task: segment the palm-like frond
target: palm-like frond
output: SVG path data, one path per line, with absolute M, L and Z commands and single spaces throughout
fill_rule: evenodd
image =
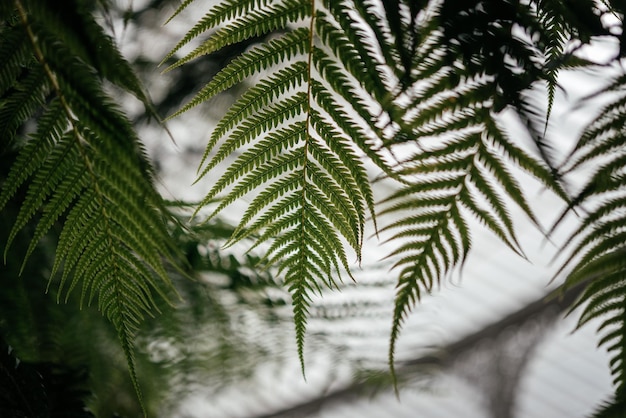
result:
M 232 107 L 213 132 L 203 159 L 200 176 L 204 176 L 241 147 L 250 147 L 223 173 L 200 205 L 206 205 L 219 195 L 223 198 L 214 215 L 236 200 L 262 187 L 264 191 L 254 197 L 232 238 L 237 240 L 256 235 L 258 245 L 267 242 L 266 262 L 278 264 L 292 293 L 299 351 L 302 356 L 306 320 L 310 294 L 318 289 L 322 281 L 333 287 L 341 269 L 349 272 L 348 256 L 344 251 L 344 241 L 359 255 L 363 239 L 366 210 L 373 214 L 373 199 L 364 166 L 343 124 L 353 131 L 364 130 L 357 122 L 347 119 L 339 126 L 329 112 L 346 112 L 345 105 L 339 105 L 329 89 L 338 80 L 331 80 L 320 74 L 330 56 L 341 51 L 334 50 L 334 45 L 317 45 L 316 33 L 337 31 L 320 10 L 312 9 L 308 1 L 259 2 L 253 10 L 245 2 L 220 5 L 211 10 L 181 42 L 187 42 L 224 20 L 225 25 L 199 47 L 175 63 L 172 68 L 225 45 L 278 30 L 282 32 L 272 40 L 249 50 L 226 66 L 181 112 L 212 97 L 229 87 L 261 72 L 269 72 L 269 76 L 246 92 Z
M 409 85 L 402 91 L 410 105 L 397 114 L 397 134 L 385 143 L 390 147 L 412 143 L 417 137 L 418 151 L 400 160 L 397 172 L 408 185 L 386 199 L 384 213 L 394 214 L 397 218 L 387 228 L 392 229 L 390 241 L 407 240 L 395 252 L 400 273 L 390 350 L 391 363 L 399 329 L 411 306 L 454 266 L 462 263 L 471 246 L 470 231 L 466 223 L 467 215 L 477 219 L 516 252 L 520 252 L 507 202 L 512 200 L 535 224 L 539 225 L 513 173 L 515 166 L 529 173 L 562 198 L 567 199 L 565 192 L 554 180 L 550 159 L 543 144 L 543 135 L 536 122 L 538 112 L 529 101 L 527 91 L 539 82 L 546 82 L 548 87 L 548 117 L 551 110 L 558 69 L 567 61 L 565 47 L 574 39 L 582 43 L 588 42 L 591 33 L 599 36 L 608 33 L 602 27 L 593 2 L 581 2 L 580 6 L 548 1 L 533 1 L 523 5 L 513 1 L 490 2 L 458 2 L 446 1 L 423 10 L 417 36 L 417 44 L 406 43 L 404 48 L 411 48 L 414 62 Z M 528 125 L 530 133 L 542 154 L 543 163 L 518 146 L 501 127 L 498 114 L 506 107 L 513 108 Z M 581 9 L 589 12 L 582 18 Z
M 596 408 L 591 418 L 620 418 L 624 416 L 624 410 L 626 410 L 626 401 L 622 398 L 620 399 L 611 399 L 604 402 Z
M 95 21 L 86 2 L 55 3 L 17 0 L 2 15 L 0 48 L 10 48 L 14 41 L 20 46 L 0 66 L 0 131 L 9 143 L 3 146 L 18 148 L 19 154 L 2 186 L 0 194 L 1 209 L 22 189 L 26 192 L 5 249 L 5 254 L 18 232 L 35 218 L 37 222 L 25 259 L 32 253 L 38 241 L 59 221 L 63 224 L 52 274 L 62 271 L 61 287 L 67 294 L 77 287 L 81 289 L 81 302 L 90 303 L 95 299 L 101 311 L 115 326 L 127 358 L 133 383 L 139 395 L 133 356 L 133 336 L 141 319 L 155 308 L 154 294 L 164 297 L 169 282 L 163 263 L 164 257 L 172 258 L 175 251 L 170 242 L 163 218 L 161 198 L 152 185 L 152 171 L 130 122 L 104 92 L 104 79 L 134 94 L 151 107 L 133 72 L 121 56 L 112 40 Z M 31 119 L 37 120 L 36 128 L 25 139 L 18 135 L 23 125 Z
M 567 171 L 592 163 L 597 167 L 572 204 L 589 206 L 580 226 L 572 234 L 566 242 L 573 242 L 570 255 L 563 268 L 570 268 L 565 286 L 573 286 L 583 282 L 586 287 L 578 302 L 571 309 L 583 307 L 579 322 L 580 327 L 592 320 L 601 320 L 599 331 L 602 336 L 598 345 L 604 345 L 612 355 L 610 363 L 615 385 L 615 402 L 622 402 L 626 395 L 626 233 L 624 227 L 626 223 L 626 156 L 623 145 L 626 141 L 626 116 L 624 112 L 626 77 L 622 73 L 602 93 L 612 95 L 611 102 L 603 108 L 598 117 L 584 130 L 569 164 L 563 169 Z M 609 411 L 614 408 L 606 407 L 604 416 L 612 416 Z
M 256 245 L 267 244 L 267 262 L 277 264 L 292 292 L 300 356 L 302 350 L 309 296 L 323 281 L 333 287 L 337 270 L 349 268 L 344 242 L 360 256 L 366 215 L 376 216 L 373 194 L 363 161 L 364 156 L 400 186 L 398 190 L 383 201 L 380 215 L 392 215 L 396 218 L 380 230 L 400 245 L 389 256 L 395 258 L 399 279 L 391 341 L 390 360 L 405 316 L 423 291 L 428 291 L 464 259 L 472 246 L 468 218 L 475 218 L 521 255 L 507 201 L 509 199 L 538 224 L 514 174 L 516 167 L 531 174 L 564 199 L 566 195 L 553 178 L 550 168 L 510 139 L 500 124 L 498 115 L 505 107 L 515 108 L 525 121 L 537 115 L 524 93 L 538 82 L 547 80 L 550 103 L 554 93 L 555 79 L 567 41 L 574 38 L 587 42 L 591 26 L 600 23 L 596 15 L 585 21 L 564 22 L 560 2 L 531 1 L 527 4 L 505 0 L 497 2 L 329 1 L 278 0 L 257 2 L 227 2 L 211 9 L 167 57 L 172 57 L 182 46 L 206 32 L 215 31 L 200 46 L 171 65 L 168 70 L 225 46 L 276 31 L 274 38 L 243 53 L 212 80 L 175 116 L 258 73 L 264 76 L 231 107 L 212 134 L 199 170 L 201 177 L 207 175 L 239 149 L 245 149 L 221 175 L 200 206 L 222 198 L 212 217 L 241 197 L 253 196 L 231 242 L 256 235 Z M 594 9 L 589 1 L 582 6 Z
M 248 50 L 228 65 L 175 115 L 206 101 L 230 87 L 261 74 L 266 77 L 248 90 L 229 110 L 213 132 L 199 168 L 200 178 L 211 173 L 238 149 L 245 149 L 217 180 L 199 207 L 221 199 L 211 218 L 237 200 L 248 196 L 252 199 L 230 242 L 256 236 L 255 246 L 266 245 L 268 263 L 276 263 L 293 295 L 298 345 L 302 353 L 309 296 L 322 282 L 334 287 L 338 269 L 350 270 L 344 244 L 360 254 L 367 216 L 394 216 L 380 231 L 399 245 L 390 255 L 399 274 L 389 356 L 392 367 L 396 342 L 405 317 L 419 298 L 464 261 L 471 247 L 470 218 L 478 220 L 514 251 L 524 255 L 517 242 L 510 206 L 516 205 L 539 226 L 515 173 L 524 170 L 564 200 L 568 197 L 556 180 L 543 134 L 554 99 L 558 70 L 572 61 L 568 47 L 610 33 L 601 25 L 601 11 L 592 0 L 577 3 L 543 0 L 521 3 L 514 1 L 340 1 L 270 0 L 256 3 L 229 1 L 210 10 L 170 53 L 171 58 L 181 47 L 204 33 L 214 31 L 205 42 L 170 66 L 169 70 L 227 45 L 274 33 L 273 39 Z M 542 156 L 538 159 L 508 136 L 501 124 L 500 113 L 512 108 L 526 125 Z M 378 214 L 364 163 L 371 162 L 399 187 L 383 201 Z M 548 110 L 544 113 L 529 100 L 528 91 L 540 84 L 547 84 Z M 620 138 L 588 153 L 588 157 L 620 146 Z

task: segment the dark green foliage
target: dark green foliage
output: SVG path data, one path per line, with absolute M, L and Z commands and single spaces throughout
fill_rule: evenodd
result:
M 48 411 L 50 407 L 48 397 L 58 390 L 62 396 L 65 385 L 67 412 L 71 403 L 80 401 L 88 405 L 90 411 L 99 416 L 110 416 L 113 411 L 132 411 L 136 416 L 141 408 L 131 394 L 130 408 L 120 408 L 122 401 L 112 402 L 113 398 L 105 386 L 117 381 L 118 387 L 132 394 L 133 390 L 115 329 L 95 309 L 87 308 L 79 311 L 79 295 L 75 293 L 68 304 L 57 304 L 59 278 L 53 278 L 53 285 L 48 284 L 50 269 L 53 263 L 54 243 L 59 231 L 58 225 L 54 226 L 49 233 L 32 252 L 26 265 L 22 268 L 22 258 L 30 243 L 30 234 L 37 224 L 31 221 L 16 237 L 14 243 L 8 251 L 6 263 L 0 266 L 0 335 L 9 342 L 15 355 L 26 368 L 40 375 L 47 370 L 54 376 L 59 372 L 74 382 L 63 381 L 61 387 L 50 387 L 42 378 L 25 382 L 20 389 L 26 393 L 43 393 L 39 400 L 31 399 L 27 402 L 29 408 Z M 19 202 L 11 201 L 3 210 L 0 219 L 0 243 L 6 241 L 19 208 Z M 15 155 L 4 155 L 1 161 L 2 172 L 0 178 L 5 178 L 6 171 Z M 64 411 L 63 405 L 57 405 L 60 414 Z M 2 394 L 14 392 L 1 390 Z M 75 399 L 69 402 L 72 395 Z
M 84 373 L 51 364 L 29 364 L 15 357 L 14 352 L 4 341 L 0 339 L 0 413 L 3 417 L 24 418 L 94 418 L 93 414 L 87 410 L 83 400 L 86 394 L 81 388 L 85 383 L 86 377 Z
M 272 309 L 282 301 L 268 298 L 264 289 L 277 286 L 269 275 L 256 274 L 249 266 L 257 260 L 253 256 L 239 257 L 219 249 L 233 230 L 230 226 L 217 223 L 208 228 L 187 225 L 187 219 L 174 217 L 168 226 L 173 240 L 183 252 L 196 279 L 192 280 L 176 271 L 168 271 L 177 292 L 184 300 L 176 300 L 174 308 L 166 300 L 156 299 L 161 315 L 145 320 L 137 335 L 135 346 L 135 361 L 146 409 L 150 417 L 162 413 L 195 386 L 217 390 L 222 386 L 246 377 L 268 353 L 268 347 L 284 336 L 279 326 L 273 333 L 273 338 L 261 342 L 250 339 L 247 330 L 233 332 L 230 328 L 244 309 L 269 322 L 275 321 Z M 52 365 L 74 384 L 51 388 L 56 392 L 64 389 L 68 400 L 82 401 L 96 417 L 135 417 L 141 415 L 141 407 L 136 399 L 116 329 L 93 307 L 79 308 L 80 292 L 72 292 L 67 304 L 58 304 L 60 277 L 54 277 L 47 283 L 53 262 L 54 246 L 61 228 L 56 224 L 34 250 L 20 275 L 21 257 L 29 246 L 30 235 L 37 223 L 31 221 L 17 236 L 7 255 L 6 265 L 0 266 L 0 335 L 10 342 L 21 364 L 31 364 L 39 374 L 44 370 L 40 365 Z M 0 242 L 5 242 L 19 208 L 19 202 L 11 201 L 0 214 Z M 29 398 L 25 404 L 32 409 L 47 408 L 48 390 L 38 398 Z M 40 394 L 41 378 L 23 382 L 24 391 Z M 178 354 L 172 357 L 160 355 L 158 348 L 163 343 Z M 237 303 L 226 306 L 221 299 L 225 296 L 237 296 Z M 6 154 L 0 164 L 4 172 L 14 156 Z M 200 274 L 204 277 L 215 275 L 221 279 L 215 284 L 200 279 Z M 200 247 L 213 249 L 201 254 Z M 82 372 L 78 374 L 65 374 L 74 370 Z M 14 392 L 0 390 L 1 394 Z
M 614 96 L 599 117 L 585 130 L 568 165 L 558 174 L 544 132 L 552 108 L 560 69 L 592 64 L 575 56 L 576 49 L 598 37 L 611 37 L 621 43 L 615 60 L 624 56 L 623 31 L 602 26 L 608 16 L 622 24 L 624 6 L 618 1 L 504 0 L 493 1 L 361 0 L 226 0 L 215 5 L 164 58 L 168 71 L 180 71 L 204 55 L 228 55 L 225 66 L 172 118 L 240 84 L 247 88 L 212 131 L 198 172 L 200 179 L 220 172 L 195 211 L 214 204 L 205 225 L 188 227 L 171 214 L 153 186 L 153 171 L 132 125 L 107 93 L 112 86 L 139 98 L 150 115 L 158 118 L 138 79 L 95 17 L 93 1 L 12 0 L 0 3 L 0 152 L 10 169 L 1 176 L 0 205 L 6 227 L 5 259 L 16 245 L 24 262 L 8 264 L 12 273 L 28 273 L 39 248 L 56 238 L 56 258 L 50 262 L 49 289 L 59 300 L 96 305 L 111 323 L 121 344 L 142 409 L 133 340 L 143 318 L 168 309 L 168 302 L 177 290 L 192 302 L 183 306 L 184 315 L 163 317 L 163 324 L 176 331 L 175 343 L 181 350 L 190 336 L 182 328 L 189 315 L 202 318 L 207 312 L 227 324 L 229 316 L 212 295 L 220 290 L 214 286 L 178 280 L 180 272 L 171 271 L 181 245 L 192 269 L 227 272 L 230 291 L 275 285 L 272 276 L 240 274 L 241 260 L 216 253 L 201 255 L 197 245 L 222 231 L 215 220 L 228 206 L 244 198 L 250 200 L 238 225 L 227 233 L 226 246 L 249 239 L 251 248 L 264 251 L 260 260 L 249 254 L 247 261 L 270 266 L 291 293 L 299 354 L 304 368 L 304 341 L 312 295 L 326 288 L 341 288 L 343 277 L 351 277 L 351 260 L 359 261 L 370 227 L 393 247 L 387 254 L 398 278 L 388 358 L 393 372 L 395 346 L 410 308 L 464 262 L 472 247 L 471 223 L 477 221 L 523 257 L 510 209 L 513 204 L 541 229 L 516 174 L 523 170 L 568 203 L 570 209 L 580 205 L 586 209 L 580 228 L 574 232 L 566 286 L 588 283 L 579 304 L 584 306 L 580 324 L 601 318 L 601 342 L 611 353 L 617 396 L 598 416 L 609 416 L 626 398 L 626 322 L 624 156 L 624 75 L 619 76 L 602 94 Z M 595 163 L 596 171 L 575 198 L 568 197 L 558 180 L 581 165 Z M 528 151 L 503 128 L 502 116 L 514 112 L 526 125 L 539 153 Z M 371 185 L 379 173 L 395 187 L 387 196 L 375 196 Z M 530 91 L 545 87 L 548 112 L 543 112 L 530 101 Z M 183 47 L 200 38 L 200 44 L 184 56 L 176 56 Z M 222 346 L 237 352 L 238 347 L 225 340 Z M 173 18 L 193 1 L 183 1 Z M 13 332 L 0 317 L 3 333 Z M 7 311 L 19 308 L 7 298 Z M 233 50 L 243 51 L 229 61 Z
M 626 234 L 624 227 L 626 223 L 626 155 L 624 148 L 626 141 L 626 116 L 624 112 L 626 75 L 620 74 L 607 86 L 601 94 L 610 94 L 611 100 L 601 111 L 596 119 L 585 129 L 569 162 L 563 169 L 564 173 L 589 164 L 594 164 L 594 171 L 571 205 L 582 205 L 586 210 L 580 226 L 567 241 L 571 243 L 571 253 L 565 267 L 573 264 L 564 286 L 574 286 L 582 282 L 587 284 L 584 293 L 572 309 L 583 306 L 579 327 L 594 319 L 602 320 L 598 332 L 602 335 L 598 345 L 604 345 L 612 356 L 610 365 L 614 379 L 617 400 L 622 402 L 626 397 Z
M 613 399 L 606 401 L 597 408 L 594 412 L 591 418 L 622 418 L 626 417 L 626 401 L 622 398 L 618 398 L 617 400 Z
M 111 39 L 95 21 L 87 2 L 14 1 L 12 7 L 3 11 L 0 39 L 0 49 L 7 52 L 0 64 L 0 126 L 4 149 L 17 149 L 18 155 L 2 185 L 0 196 L 0 208 L 4 208 L 18 192 L 26 192 L 20 199 L 20 210 L 6 242 L 5 255 L 19 232 L 33 219 L 37 219 L 31 243 L 23 256 L 25 264 L 38 243 L 58 221 L 63 225 L 51 274 L 62 272 L 59 287 L 67 296 L 75 289 L 81 293 L 80 303 L 91 304 L 95 299 L 99 309 L 114 325 L 125 353 L 135 390 L 140 394 L 134 363 L 133 337 L 144 314 L 153 315 L 156 306 L 154 296 L 165 297 L 166 289 L 171 287 L 163 262 L 165 257 L 171 260 L 175 251 L 164 224 L 162 200 L 152 185 L 152 171 L 129 120 L 105 93 L 105 80 L 133 93 L 149 107 L 149 102 L 130 66 L 121 56 Z M 36 127 L 23 134 L 29 120 L 36 120 Z
M 620 11 L 591 2 L 532 1 L 527 3 L 504 0 L 496 2 L 334 1 L 321 2 L 291 1 L 225 2 L 212 9 L 167 56 L 172 57 L 183 45 L 209 31 L 216 31 L 195 50 L 176 61 L 169 70 L 230 44 L 281 29 L 277 38 L 242 54 L 205 86 L 177 115 L 256 74 L 264 76 L 237 101 L 218 124 L 209 142 L 199 173 L 204 177 L 238 149 L 247 148 L 220 177 L 199 207 L 223 196 L 212 217 L 239 198 L 255 193 L 232 241 L 255 235 L 258 245 L 268 241 L 267 262 L 278 266 L 293 296 L 297 336 L 301 355 L 310 294 L 322 283 L 335 287 L 335 271 L 350 271 L 341 239 L 360 255 L 366 214 L 384 219 L 393 214 L 393 219 L 378 230 L 399 246 L 389 254 L 399 274 L 390 350 L 392 368 L 396 340 L 405 317 L 424 291 L 429 291 L 465 259 L 472 245 L 468 217 L 476 218 L 513 250 L 523 255 L 506 200 L 515 204 L 541 228 L 514 175 L 515 167 L 522 169 L 567 201 L 568 197 L 556 179 L 550 150 L 542 135 L 553 105 L 559 68 L 582 64 L 567 46 L 587 43 L 594 37 L 615 35 L 601 23 L 601 14 Z M 504 109 L 513 109 L 525 123 L 543 158 L 536 158 L 508 137 L 499 120 Z M 398 190 L 383 200 L 376 210 L 361 154 L 398 183 Z M 615 236 L 611 241 L 590 237 L 575 252 L 594 242 L 599 246 L 574 271 L 624 243 L 620 217 L 601 230 Z M 603 192 L 621 187 L 621 159 L 617 158 L 603 173 Z M 529 90 L 547 84 L 547 115 L 544 119 L 529 98 Z M 622 137 L 605 143 L 604 136 L 589 158 L 623 146 Z M 614 215 L 620 203 L 614 201 L 595 218 Z M 599 192 L 597 178 L 578 200 Z M 624 341 L 618 334 L 609 334 L 608 340 L 617 339 L 618 358 Z M 616 358 L 614 367 L 620 388 L 622 361 Z M 597 286 L 615 296 L 613 282 Z M 623 307 L 599 309 L 598 313 L 608 310 L 623 315 Z
M 185 43 L 225 20 L 230 20 L 230 24 L 220 29 L 199 47 L 172 65 L 170 70 L 200 55 L 212 52 L 225 46 L 280 29 L 283 33 L 275 39 L 247 51 L 227 65 L 181 112 L 212 97 L 229 87 L 278 63 L 285 68 L 272 72 L 269 78 L 250 89 L 233 107 L 218 126 L 205 153 L 206 164 L 201 167 L 201 177 L 239 148 L 249 145 L 249 150 L 227 169 L 202 202 L 203 207 L 224 192 L 223 198 L 215 214 L 232 202 L 263 186 L 264 192 L 255 196 L 233 236 L 234 241 L 254 235 L 258 237 L 255 246 L 268 242 L 266 263 L 278 265 L 292 294 L 298 343 L 301 359 L 310 293 L 319 290 L 322 282 L 334 287 L 340 268 L 349 272 L 348 255 L 344 252 L 342 239 L 346 241 L 359 257 L 363 239 L 366 208 L 373 214 L 373 199 L 363 164 L 351 144 L 349 132 L 332 123 L 332 112 L 342 111 L 328 90 L 329 86 L 316 76 L 314 65 L 322 67 L 333 47 L 319 48 L 313 44 L 313 23 L 308 27 L 290 28 L 291 23 L 300 22 L 312 11 L 305 1 L 284 1 L 252 8 L 253 2 L 225 2 L 209 12 L 172 53 Z M 328 22 L 321 18 L 314 22 L 337 34 Z M 346 128 L 357 131 L 362 128 L 350 121 Z M 207 159 L 215 148 L 215 155 Z

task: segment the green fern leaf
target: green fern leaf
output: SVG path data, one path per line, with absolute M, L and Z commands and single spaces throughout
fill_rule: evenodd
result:
M 306 75 L 306 65 L 302 62 L 296 62 L 292 65 L 279 71 L 273 76 L 261 81 L 256 85 L 250 88 L 229 110 L 219 122 L 211 134 L 211 143 L 215 143 L 227 133 L 231 129 L 242 122 L 246 118 L 268 105 L 279 96 L 290 89 L 302 84 Z
M 623 174 L 626 162 L 623 146 L 615 145 L 626 141 L 624 128 L 626 117 L 623 112 L 625 76 L 621 74 L 612 81 L 602 94 L 611 94 L 612 99 L 583 132 L 575 150 L 563 170 L 567 172 L 593 163 L 595 172 L 569 206 L 590 204 L 592 209 L 587 209 L 579 227 L 572 233 L 567 242 L 572 242 L 569 255 L 558 273 L 568 270 L 565 288 L 581 284 L 585 286 L 583 293 L 572 309 L 582 307 L 578 326 L 580 327 L 594 319 L 601 321 L 598 331 L 601 336 L 599 344 L 605 347 L 611 356 L 610 366 L 614 379 L 616 401 L 606 407 L 598 416 L 612 416 L 610 411 L 626 396 L 626 363 L 624 359 L 626 352 L 626 274 L 625 251 L 626 234 L 624 230 L 626 201 L 626 178 Z
M 307 97 L 305 93 L 300 92 L 291 97 L 283 100 L 270 107 L 263 109 L 240 124 L 240 126 L 231 133 L 227 141 L 224 142 L 210 162 L 206 166 L 200 176 L 201 177 L 221 162 L 234 151 L 258 136 L 263 132 L 270 130 L 302 113 L 307 104 Z M 214 195 L 214 193 L 209 193 L 205 199 L 204 206 Z
M 212 135 L 201 164 L 200 178 L 207 174 L 239 148 L 248 147 L 223 174 L 199 205 L 204 206 L 223 194 L 213 216 L 238 199 L 262 187 L 263 191 L 254 196 L 230 242 L 256 235 L 255 247 L 267 241 L 265 263 L 276 263 L 285 276 L 285 283 L 292 290 L 298 346 L 302 361 L 309 292 L 323 282 L 333 286 L 340 270 L 349 270 L 349 263 L 343 248 L 343 239 L 355 251 L 358 260 L 364 235 L 365 207 L 373 214 L 374 202 L 366 172 L 343 126 L 355 131 L 362 129 L 355 123 L 336 125 L 315 103 L 325 95 L 313 67 L 313 54 L 320 56 L 320 49 L 314 46 L 314 34 L 307 28 L 301 27 L 250 50 L 234 60 L 192 99 L 178 114 L 261 71 L 269 71 L 268 77 L 248 90 L 233 106 L 219 123 Z M 271 3 L 255 12 L 242 8 L 215 22 L 226 22 L 205 44 L 169 68 L 174 68 L 201 53 L 221 47 L 231 40 L 299 24 L 310 12 L 310 5 L 302 0 Z M 195 29 L 184 38 L 185 43 L 199 34 L 201 29 Z M 212 30 L 215 23 L 200 22 L 204 30 Z M 216 16 L 223 12 L 216 8 L 206 15 Z M 289 66 L 275 69 L 273 65 L 289 62 Z M 361 134 L 363 146 L 370 139 Z M 214 147 L 221 142 L 216 152 L 211 156 Z
M 289 58 L 303 53 L 307 47 L 308 32 L 304 29 L 298 29 L 284 35 L 280 38 L 271 41 L 261 46 L 246 52 L 229 64 L 210 82 L 186 105 L 177 112 L 173 114 L 170 118 L 175 117 L 182 113 L 199 104 L 204 102 L 217 94 L 242 81 L 246 78 L 258 72 L 263 68 Z
M 217 5 L 206 14 L 165 57 L 162 61 L 161 65 L 170 58 L 178 51 L 192 40 L 198 37 L 198 36 L 224 22 L 237 16 L 263 6 L 267 4 L 267 1 L 255 0 L 226 0 Z M 170 21 L 186 8 L 194 0 L 185 0 L 166 22 L 166 24 Z
M 389 356 L 393 368 L 393 355 L 403 320 L 424 291 L 430 291 L 466 259 L 472 243 L 467 219 L 473 216 L 521 256 L 509 205 L 517 205 L 535 224 L 540 225 L 513 173 L 515 166 L 532 175 L 561 197 L 567 197 L 548 166 L 516 145 L 498 124 L 499 112 L 507 106 L 529 113 L 523 92 L 546 77 L 541 65 L 547 53 L 555 63 L 561 50 L 553 43 L 549 53 L 518 38 L 509 30 L 515 23 L 547 40 L 536 14 L 537 3 L 520 6 L 521 22 L 512 22 L 517 9 L 507 1 L 500 8 L 489 4 L 489 14 L 472 1 L 467 4 L 395 1 L 404 14 L 385 6 L 383 17 L 371 2 L 276 0 L 261 3 L 254 11 L 247 2 L 216 5 L 174 48 L 168 57 L 204 32 L 213 32 L 203 44 L 171 65 L 168 70 L 227 45 L 277 30 L 276 38 L 251 49 L 231 62 L 173 117 L 252 77 L 261 74 L 261 79 L 235 102 L 211 135 L 199 169 L 199 178 L 207 175 L 241 148 L 232 166 L 223 171 L 197 210 L 218 200 L 209 220 L 241 197 L 251 199 L 240 222 L 228 244 L 254 237 L 253 248 L 265 250 L 264 262 L 277 266 L 292 294 L 298 348 L 301 361 L 310 295 L 323 283 L 333 287 L 342 270 L 350 271 L 345 247 L 350 247 L 359 259 L 368 215 L 377 220 L 377 209 L 365 163 L 371 162 L 399 188 L 380 203 L 380 214 L 391 220 L 379 230 L 399 246 L 389 254 L 399 275 Z M 574 29 L 566 26 L 563 39 L 573 36 Z M 478 25 L 467 24 L 474 17 Z
M 174 13 L 170 17 L 166 22 L 167 23 L 186 9 L 194 0 L 185 0 L 181 2 L 181 3 Z
M 143 317 L 158 310 L 154 295 L 167 299 L 172 288 L 164 267 L 164 260 L 175 261 L 176 252 L 164 223 L 164 206 L 152 183 L 152 170 L 129 120 L 106 95 L 103 80 L 108 81 L 139 97 L 149 110 L 151 106 L 136 77 L 113 43 L 87 10 L 86 3 L 77 1 L 74 9 L 48 2 L 15 0 L 15 16 L 3 22 L 2 30 L 10 36 L 0 38 L 0 51 L 6 51 L 18 32 L 24 34 L 23 47 L 0 65 L 1 82 L 4 96 L 0 109 L 0 130 L 10 138 L 17 137 L 19 129 L 29 119 L 37 123 L 34 133 L 17 143 L 18 156 L 0 190 L 0 208 L 4 208 L 20 189 L 26 192 L 5 247 L 5 255 L 20 230 L 32 221 L 37 222 L 23 262 L 27 261 L 38 243 L 54 225 L 61 224 L 61 231 L 52 276 L 62 270 L 60 287 L 67 297 L 75 288 L 81 287 L 81 303 L 97 302 L 99 309 L 114 325 L 127 360 L 132 383 L 143 408 L 143 403 L 135 368 L 133 338 Z M 100 52 L 93 56 L 94 42 L 98 42 Z
M 26 61 L 26 56 L 28 53 L 27 37 L 23 30 L 17 26 L 6 26 L 0 29 L 0 34 L 5 41 L 2 45 L 2 49 L 0 49 L 0 56 L 4 57 L 5 62 L 0 71 L 0 94 L 4 95 L 9 88 L 13 87 L 23 70 L 21 64 Z
M 516 239 L 514 224 L 505 199 L 511 199 L 535 224 L 539 223 L 510 168 L 517 166 L 541 181 L 559 196 L 567 197 L 547 166 L 521 149 L 507 137 L 497 122 L 499 112 L 508 104 L 520 110 L 525 104 L 520 93 L 542 77 L 541 71 L 535 67 L 536 51 L 530 50 L 515 39 L 502 43 L 501 37 L 494 44 L 489 38 L 512 23 L 511 17 L 520 13 L 505 14 L 504 8 L 513 6 L 504 3 L 501 9 L 477 7 L 473 4 L 447 2 L 437 8 L 430 22 L 425 22 L 413 39 L 420 39 L 416 45 L 405 45 L 415 51 L 413 81 L 398 95 L 409 103 L 389 111 L 390 123 L 396 130 L 396 134 L 384 140 L 383 145 L 391 149 L 411 144 L 419 150 L 400 160 L 394 174 L 405 184 L 383 202 L 382 214 L 395 218 L 383 231 L 391 234 L 388 241 L 399 242 L 397 249 L 391 253 L 399 273 L 389 356 L 393 374 L 394 353 L 401 326 L 412 307 L 424 292 L 428 292 L 456 266 L 461 266 L 471 247 L 471 235 L 465 218 L 473 216 L 518 254 L 524 255 Z M 530 77 L 524 80 L 500 66 L 490 66 L 489 61 L 504 52 L 515 59 Z M 514 22 L 534 28 L 536 21 L 530 18 Z M 532 11 L 519 11 L 530 17 Z M 501 51 L 489 49 L 498 44 Z

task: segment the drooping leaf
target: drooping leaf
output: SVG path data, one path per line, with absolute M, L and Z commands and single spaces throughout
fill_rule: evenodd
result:
M 165 260 L 175 261 L 176 250 L 171 243 L 164 221 L 164 206 L 152 183 L 153 173 L 144 150 L 129 120 L 106 93 L 105 80 L 139 97 L 150 111 L 151 105 L 131 67 L 123 58 L 112 40 L 96 22 L 89 2 L 75 1 L 53 2 L 16 0 L 12 9 L 2 16 L 0 49 L 5 51 L 15 44 L 21 45 L 10 58 L 0 63 L 2 97 L 0 101 L 0 130 L 3 134 L 3 148 L 14 147 L 19 151 L 0 192 L 1 209 L 22 190 L 26 192 L 4 249 L 5 255 L 20 230 L 32 221 L 36 223 L 31 242 L 24 256 L 26 262 L 40 240 L 58 223 L 62 228 L 52 275 L 62 271 L 61 286 L 66 293 L 80 289 L 83 303 L 96 303 L 103 315 L 113 323 L 127 360 L 132 382 L 142 403 L 135 367 L 133 339 L 143 316 L 154 314 L 157 307 L 154 297 L 166 298 L 171 288 L 164 266 Z M 31 119 L 37 124 L 35 130 L 26 136 L 21 135 L 22 126 Z

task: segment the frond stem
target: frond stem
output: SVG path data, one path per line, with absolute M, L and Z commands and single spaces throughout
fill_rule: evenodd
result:
M 310 14 L 311 14 L 309 26 L 309 48 L 307 60 L 307 100 L 306 119 L 307 137 L 310 137 L 310 125 L 312 102 L 313 98 L 312 91 L 312 77 L 314 41 L 314 32 L 316 12 L 315 0 L 311 0 L 310 4 L 311 4 Z M 306 155 L 306 148 L 305 150 L 305 157 Z
M 102 194 L 98 186 L 97 177 L 89 160 L 85 154 L 81 142 L 82 136 L 77 128 L 71 107 L 67 101 L 60 85 L 54 72 L 50 67 L 42 51 L 37 42 L 37 36 L 33 33 L 30 22 L 28 18 L 28 14 L 20 0 L 15 0 L 15 4 L 20 16 L 20 18 L 30 41 L 36 58 L 38 60 L 51 84 L 54 91 L 60 102 L 62 107 L 66 114 L 70 125 L 78 146 L 78 150 L 93 181 L 94 186 L 100 199 Z M 107 215 L 103 208 L 103 216 Z M 104 208 L 102 200 L 100 206 Z
M 39 46 L 37 41 L 37 37 L 33 31 L 28 17 L 28 13 L 20 0 L 15 0 L 14 3 L 18 11 L 23 26 L 31 43 L 35 57 L 42 67 L 51 84 L 53 90 L 67 116 L 68 122 L 71 128 L 80 155 L 88 172 L 92 182 L 106 227 L 106 235 L 108 248 L 114 249 L 113 237 L 114 235 L 111 226 L 111 218 L 106 209 L 104 195 L 99 185 L 98 178 L 88 157 L 85 152 L 82 142 L 86 142 L 77 125 L 77 121 L 65 96 L 54 72 L 48 63 L 43 52 Z M 118 336 L 122 341 L 130 365 L 131 379 L 138 398 L 144 416 L 147 416 L 142 394 L 138 384 L 133 362 L 130 356 L 130 342 L 128 337 L 132 334 L 127 325 L 130 321 L 126 318 L 128 313 L 124 311 L 121 314 L 123 321 L 114 321 L 113 318 L 108 318 L 113 322 L 118 332 Z M 119 283 L 115 282 L 115 292 L 120 294 Z M 115 270 L 120 269 L 116 262 Z
M 107 228 L 107 233 L 110 248 L 112 247 L 111 238 L 112 234 L 109 221 L 109 217 L 104 204 L 103 194 L 99 187 L 98 180 L 91 163 L 85 152 L 81 143 L 84 140 L 76 124 L 71 107 L 67 101 L 60 85 L 54 72 L 50 67 L 42 51 L 37 42 L 37 36 L 33 33 L 27 13 L 20 0 L 15 0 L 15 4 L 20 16 L 23 25 L 30 41 L 36 58 L 42 66 L 45 73 L 51 84 L 53 89 L 61 104 L 66 114 L 77 144 L 78 151 L 91 178 L 99 203 L 103 217 L 106 221 Z
M 306 224 L 306 204 L 308 152 L 309 143 L 312 139 L 311 126 L 312 102 L 313 100 L 312 87 L 313 74 L 312 76 L 314 41 L 314 28 L 316 7 L 315 0 L 310 0 L 309 45 L 307 61 L 307 103 L 305 124 L 306 128 L 305 142 L 303 148 L 302 187 L 302 191 L 301 200 L 302 202 L 300 228 L 301 240 L 300 252 L 302 257 L 306 252 L 305 246 L 306 238 L 305 226 Z M 302 336 L 300 336 L 298 349 L 303 377 L 306 379 L 303 352 L 304 348 L 302 344 Z

